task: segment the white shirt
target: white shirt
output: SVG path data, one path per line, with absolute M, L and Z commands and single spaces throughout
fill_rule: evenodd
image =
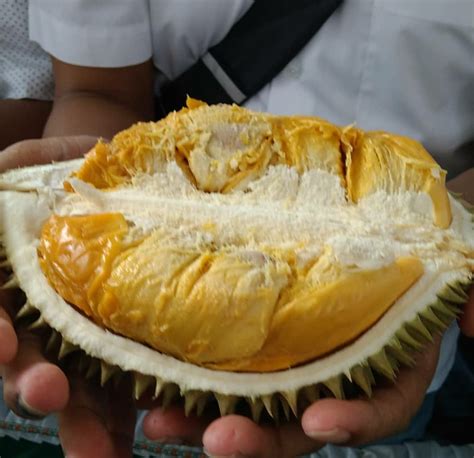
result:
M 36 43 L 29 40 L 28 31 L 28 5 L 27 0 L 1 0 L 0 6 L 0 99 L 30 99 L 49 100 L 53 99 L 54 85 L 50 59 L 47 53 Z
M 356 123 L 364 129 L 382 129 L 417 138 L 445 167 L 456 148 L 474 138 L 474 0 L 346 0 L 300 53 L 265 88 L 245 103 L 250 108 L 274 113 L 318 115 L 338 124 Z M 87 66 L 118 67 L 133 65 L 152 58 L 157 69 L 171 79 L 181 74 L 223 38 L 233 25 L 253 3 L 249 0 L 134 0 L 95 1 L 89 0 L 30 0 L 30 37 L 56 57 L 68 63 Z M 430 391 L 439 388 L 452 364 L 458 329 L 454 326 L 446 333 L 437 372 Z

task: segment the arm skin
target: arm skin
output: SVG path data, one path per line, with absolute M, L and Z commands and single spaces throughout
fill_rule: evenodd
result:
M 120 68 L 96 68 L 71 65 L 53 58 L 53 69 L 55 81 L 55 97 L 52 111 L 44 129 L 43 137 L 77 135 L 90 135 L 100 137 L 111 138 L 115 133 L 128 127 L 135 122 L 152 120 L 154 115 L 153 88 L 153 66 L 151 61 L 132 66 Z

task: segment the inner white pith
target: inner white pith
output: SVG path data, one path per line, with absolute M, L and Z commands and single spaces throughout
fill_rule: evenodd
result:
M 334 260 L 339 264 L 354 268 L 371 269 L 388 265 L 400 256 L 418 256 L 426 262 L 442 263 L 448 268 L 460 267 L 459 252 L 468 253 L 473 242 L 465 238 L 469 231 L 465 221 L 455 219 L 449 230 L 441 230 L 433 224 L 432 202 L 427 194 L 406 191 L 391 195 L 381 191 L 361 199 L 358 204 L 348 202 L 339 177 L 320 170 L 311 170 L 299 176 L 295 169 L 284 166 L 269 167 L 265 175 L 251 183 L 247 188 L 227 194 L 201 192 L 194 187 L 175 163 L 169 163 L 163 173 L 136 176 L 131 185 L 107 191 L 100 191 L 88 184 L 75 179 L 69 180 L 77 193 L 64 196 L 56 202 L 55 212 L 62 215 L 77 215 L 113 212 L 121 212 L 132 225 L 131 237 L 138 237 L 160 231 L 161 244 L 187 249 L 212 250 L 241 253 L 243 257 L 261 254 L 267 257 L 287 251 L 295 252 L 298 265 L 315 260 L 328 246 Z

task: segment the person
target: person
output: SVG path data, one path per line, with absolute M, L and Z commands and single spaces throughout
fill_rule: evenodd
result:
M 453 170 L 462 160 L 455 151 L 470 140 L 472 113 L 468 80 L 473 76 L 469 56 L 473 44 L 467 19 L 471 4 L 461 1 L 448 10 L 439 4 L 427 13 L 419 2 L 403 2 L 403 15 L 397 2 L 345 2 L 331 17 L 319 32 L 282 72 L 246 103 L 250 108 L 279 113 L 317 114 L 342 125 L 356 121 L 362 128 L 391 130 L 420 139 L 442 164 Z M 84 9 L 80 1 L 70 2 L 58 13 L 59 4 L 50 0 L 30 3 L 32 35 L 52 55 L 56 81 L 56 100 L 44 132 L 46 136 L 88 134 L 108 137 L 136 120 L 153 117 L 153 83 L 164 78 L 174 79 L 219 40 L 250 6 L 251 2 L 235 1 L 231 9 L 211 0 L 201 0 L 198 11 L 183 2 L 135 2 L 132 9 L 124 3 L 108 16 L 92 8 Z M 438 361 L 439 341 L 414 370 L 402 372 L 396 386 L 379 389 L 371 401 L 350 401 L 324 400 L 313 405 L 304 413 L 300 424 L 277 428 L 261 428 L 243 417 L 227 416 L 208 425 L 194 418 L 186 419 L 180 410 L 152 410 L 144 423 L 145 432 L 153 439 L 170 436 L 203 443 L 210 453 L 223 455 L 264 453 L 268 456 L 290 456 L 311 450 L 326 442 L 356 444 L 374 441 L 402 429 L 420 406 Z M 451 366 L 456 330 L 450 329 L 431 389 L 437 389 Z M 69 404 L 62 414 L 63 443 L 70 444 L 79 436 L 80 421 L 74 423 Z M 86 396 L 80 395 L 81 402 L 98 418 L 89 418 L 90 424 L 106 414 Z M 5 379 L 13 394 L 24 389 L 15 381 L 21 371 Z M 472 298 L 462 325 L 467 332 L 472 332 Z M 50 406 L 38 406 L 38 400 L 27 398 L 28 405 L 45 413 Z M 53 383 L 68 385 L 59 373 Z M 13 330 L 5 324 L 10 342 L 14 340 Z M 124 430 L 112 426 L 112 438 Z M 434 45 L 440 34 L 444 37 L 438 47 Z M 441 106 L 447 112 L 442 114 L 435 108 Z M 208 13 L 212 8 L 214 20 Z M 87 56 L 80 49 L 88 49 Z M 457 82 L 446 86 L 446 81 Z

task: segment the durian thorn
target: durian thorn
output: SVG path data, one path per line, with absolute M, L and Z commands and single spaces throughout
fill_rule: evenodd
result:
M 5 247 L 2 246 L 0 249 L 0 258 L 6 258 L 7 256 L 6 250 Z
M 163 388 L 163 395 L 162 406 L 163 410 L 166 410 L 172 403 L 178 394 L 179 393 L 179 389 L 177 385 L 173 383 L 165 384 Z
M 287 390 L 289 391 L 285 391 L 281 392 L 281 396 L 285 399 L 295 417 L 298 417 L 297 410 L 298 412 L 298 391 L 296 390 Z
M 29 301 L 26 301 L 22 307 L 20 308 L 15 317 L 16 320 L 26 317 L 38 311 L 37 310 L 37 309 L 31 305 Z
M 319 398 L 319 387 L 315 385 L 309 385 L 305 387 L 304 387 L 302 391 L 306 398 L 311 404 L 318 400 Z
M 407 323 L 407 328 L 408 332 L 412 335 L 416 335 L 419 340 L 421 340 L 425 343 L 433 343 L 433 338 L 431 334 L 421 320 L 418 315 L 416 318 Z
M 160 395 L 163 389 L 165 384 L 163 380 L 157 377 L 155 377 L 155 387 L 154 392 L 153 399 L 157 399 Z
M 58 359 L 60 360 L 67 356 L 69 354 L 79 349 L 78 348 L 77 346 L 67 341 L 63 338 L 61 342 L 58 354 Z
M 100 365 L 99 360 L 95 359 L 96 358 L 91 358 L 91 360 L 85 376 L 86 379 L 89 379 L 95 376 L 95 375 L 100 369 Z
M 153 377 L 136 372 L 133 372 L 132 376 L 133 390 L 133 395 L 136 400 L 138 400 L 153 382 Z
M 265 409 L 272 419 L 274 416 L 274 414 L 272 410 L 272 395 L 263 395 L 261 398 L 262 401 L 265 408 Z
M 252 418 L 255 423 L 258 423 L 260 419 L 261 413 L 263 408 L 263 404 L 261 400 L 257 398 L 248 398 L 247 401 L 250 407 L 251 411 Z
M 118 368 L 109 364 L 104 361 L 100 360 L 100 382 L 101 386 L 104 386 L 107 382 L 118 370 Z
M 280 396 L 279 400 L 282 407 L 283 412 L 285 416 L 287 423 L 290 419 L 290 408 L 288 403 L 285 398 L 281 397 Z
M 53 329 L 50 335 L 46 344 L 45 348 L 47 352 L 51 352 L 57 345 L 61 339 L 61 337 L 59 333 Z
M 443 300 L 448 302 L 461 305 L 465 303 L 468 299 L 468 295 L 461 289 L 454 289 L 449 285 L 436 295 Z
M 17 277 L 14 275 L 12 275 L 0 288 L 1 289 L 15 289 L 19 287 L 19 283 Z
M 321 383 L 326 387 L 327 387 L 332 394 L 338 399 L 345 399 L 345 396 L 342 384 L 342 377 L 339 375 L 328 379 Z
M 410 354 L 409 350 L 405 349 L 403 345 L 399 339 L 394 335 L 388 345 L 387 351 L 397 360 L 407 366 L 412 367 L 414 366 L 415 362 L 414 358 Z
M 197 390 L 191 390 L 181 394 L 184 398 L 184 404 L 185 416 L 188 417 L 196 406 L 199 398 L 200 398 L 202 394 L 203 393 Z
M 389 379 L 393 381 L 396 377 L 396 373 L 393 365 L 393 361 L 390 360 L 384 348 L 382 350 L 368 358 L 368 361 L 371 366 L 380 373 Z
M 215 398 L 216 398 L 221 416 L 229 415 L 233 413 L 238 400 L 238 396 L 219 394 L 221 393 L 214 393 Z
M 196 408 L 196 415 L 198 416 L 202 416 L 203 413 L 208 401 L 209 397 L 209 393 L 203 392 L 201 396 L 198 398 Z
M 344 376 L 352 383 L 353 382 L 352 377 L 350 370 L 351 369 L 347 369 L 343 371 Z
M 27 329 L 30 330 L 34 330 L 46 327 L 48 326 L 48 324 L 44 319 L 42 315 L 40 315 L 34 322 L 27 326 Z
M 438 325 L 440 328 L 445 329 L 449 326 L 454 317 L 447 317 L 446 315 L 442 315 L 443 312 L 438 312 L 437 314 L 437 310 L 435 307 L 431 306 L 429 307 L 428 307 L 424 313 L 425 318 L 433 323 Z
M 372 381 L 371 376 L 373 377 L 370 371 L 370 377 L 367 370 L 371 370 L 367 366 L 357 365 L 351 368 L 351 374 L 354 381 L 366 394 L 370 398 L 372 395 Z
M 410 334 L 406 328 L 407 327 L 402 327 L 395 334 L 398 339 L 402 342 L 415 350 L 421 350 L 423 347 L 423 343 L 421 342 Z
M 189 390 L 191 391 L 186 391 L 186 393 L 181 393 L 181 396 L 184 397 L 184 414 L 187 418 L 190 415 L 197 403 L 197 401 L 199 397 L 199 392 L 195 390 Z

